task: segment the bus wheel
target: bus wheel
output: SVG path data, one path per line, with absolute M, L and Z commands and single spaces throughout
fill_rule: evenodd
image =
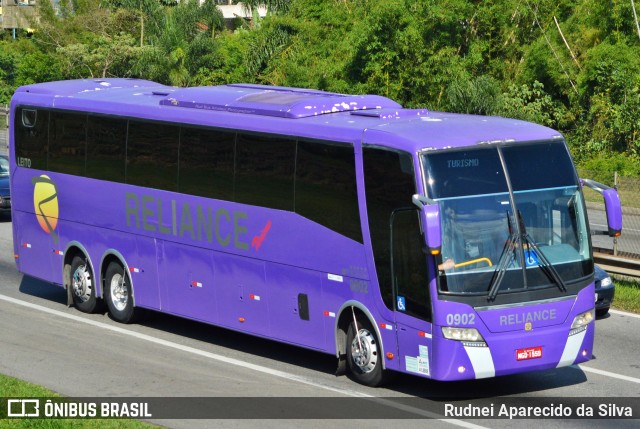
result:
M 111 262 L 108 266 L 105 275 L 105 280 L 104 295 L 110 315 L 115 321 L 126 324 L 134 321 L 136 313 L 133 303 L 131 284 L 128 274 L 122 265 L 116 262 Z
M 71 268 L 71 284 L 73 301 L 75 306 L 78 310 L 87 313 L 95 312 L 97 305 L 96 293 L 93 273 L 88 263 L 79 256 L 75 256 L 72 261 Z
M 382 361 L 381 350 L 377 336 L 374 330 L 368 320 L 357 319 L 358 336 L 356 336 L 356 328 L 353 321 L 350 325 L 347 334 L 347 359 L 350 371 L 356 381 L 362 384 L 370 386 L 378 386 L 384 383 L 386 379 L 386 375 L 382 367 Z

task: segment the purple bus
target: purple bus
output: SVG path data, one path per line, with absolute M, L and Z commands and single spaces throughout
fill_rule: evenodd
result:
M 441 380 L 475 379 L 571 365 L 591 359 L 594 333 L 594 265 L 582 186 L 593 186 L 605 196 L 610 236 L 621 233 L 621 206 L 616 191 L 598 183 L 578 179 L 564 139 L 556 130 L 517 120 L 406 109 L 389 99 L 373 95 L 346 95 L 313 90 L 243 84 L 178 89 L 138 79 L 105 79 L 41 83 L 18 88 L 11 102 L 10 154 L 15 258 L 20 272 L 66 288 L 68 299 L 82 312 L 94 312 L 104 302 L 112 319 L 129 324 L 146 308 L 336 355 L 339 371 L 349 371 L 357 381 L 372 386 L 381 384 L 392 371 Z

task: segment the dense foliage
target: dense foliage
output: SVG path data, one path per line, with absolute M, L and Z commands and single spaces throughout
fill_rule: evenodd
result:
M 587 168 L 612 168 L 608 160 L 633 175 L 640 171 L 640 32 L 631 0 L 401 0 L 390 2 L 375 0 L 247 0 L 248 9 L 265 2 L 271 6 L 268 17 L 235 22 L 235 31 L 227 29 L 214 0 L 180 0 L 61 0 L 59 10 L 54 11 L 46 0 L 41 3 L 39 21 L 32 36 L 22 31 L 15 41 L 7 31 L 0 40 L 0 103 L 7 103 L 15 87 L 32 82 L 83 77 L 134 76 L 179 86 L 208 85 L 239 81 L 325 89 L 338 92 L 383 94 L 407 106 L 512 117 L 533 121 L 558 129 L 568 137 L 574 157 Z

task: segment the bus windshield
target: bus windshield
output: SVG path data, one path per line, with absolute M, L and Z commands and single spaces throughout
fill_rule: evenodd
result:
M 468 295 L 487 295 L 490 301 L 500 294 L 522 291 L 528 289 L 549 289 L 551 298 L 560 291 L 566 291 L 566 283 L 592 274 L 590 243 L 582 194 L 569 154 L 563 141 L 551 141 L 498 145 L 480 145 L 473 149 L 425 152 L 422 157 L 428 196 L 440 206 L 442 230 L 442 246 L 439 270 L 439 287 L 441 293 Z

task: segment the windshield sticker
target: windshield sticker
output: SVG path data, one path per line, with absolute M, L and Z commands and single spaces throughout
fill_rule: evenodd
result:
M 397 309 L 400 311 L 406 311 L 406 301 L 404 296 L 397 296 Z
M 529 267 L 534 267 L 540 265 L 536 252 L 532 250 L 528 250 L 526 251 L 525 252 L 525 256 L 526 266 Z

